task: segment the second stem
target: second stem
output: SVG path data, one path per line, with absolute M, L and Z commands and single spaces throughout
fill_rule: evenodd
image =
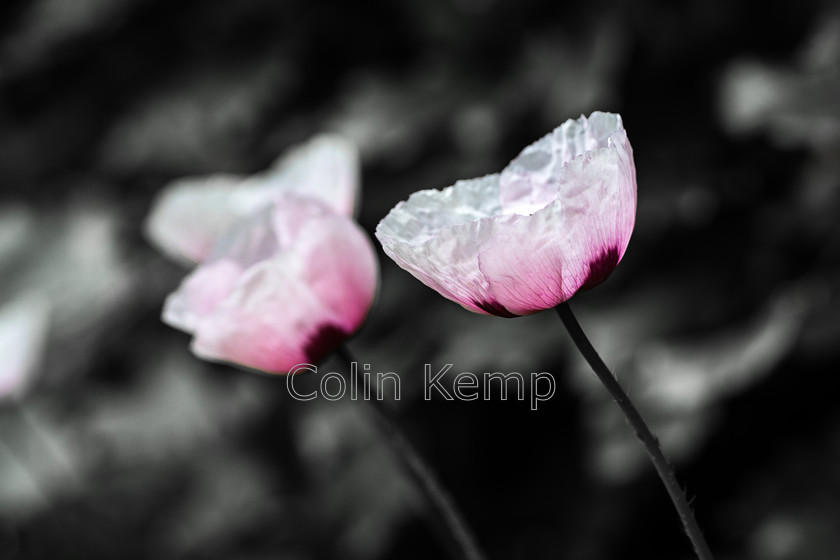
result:
M 641 415 L 592 345 L 581 328 L 568 303 L 564 302 L 556 307 L 558 313 L 576 346 L 611 396 L 619 406 L 645 448 L 676 509 L 697 556 L 701 560 L 713 560 L 713 557 L 684 493 L 679 484 L 672 468 L 661 450 L 658 440 L 650 430 Z

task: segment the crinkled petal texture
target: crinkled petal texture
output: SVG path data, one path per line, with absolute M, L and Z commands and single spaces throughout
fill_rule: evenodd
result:
M 618 114 L 594 113 L 588 118 L 568 121 L 526 149 L 500 174 L 459 182 L 443 191 L 429 190 L 414 193 L 408 201 L 398 204 L 378 226 L 376 233 L 387 255 L 425 284 L 471 311 L 507 317 L 531 314 L 555 306 L 582 289 L 591 288 L 605 280 L 623 257 L 634 226 L 636 207 L 636 182 L 632 151 Z
M 164 188 L 156 200 L 145 225 L 147 237 L 166 254 L 175 259 L 200 262 L 207 258 L 219 238 L 241 218 L 269 205 L 278 196 L 291 193 L 313 198 L 320 201 L 337 214 L 351 216 L 358 196 L 359 186 L 359 156 L 353 144 L 338 136 L 325 134 L 318 136 L 283 155 L 266 171 L 247 177 L 223 174 L 179 179 Z
M 208 261 L 198 267 L 166 301 L 163 317 L 168 324 L 194 334 L 192 349 L 201 358 L 235 363 L 273 373 L 288 373 L 301 364 L 316 363 L 360 327 L 370 308 L 375 294 L 378 273 L 375 252 L 366 234 L 355 222 L 312 199 L 285 195 L 273 206 L 237 224 L 219 243 Z

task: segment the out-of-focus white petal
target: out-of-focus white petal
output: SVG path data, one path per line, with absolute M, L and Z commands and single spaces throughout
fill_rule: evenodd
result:
M 248 269 L 241 277 L 235 289 L 197 328 L 193 349 L 200 357 L 237 363 L 272 373 L 287 373 L 297 365 L 317 362 L 360 327 L 376 294 L 377 266 L 374 251 L 364 232 L 352 220 L 339 216 L 332 216 L 324 219 L 314 219 L 301 229 L 298 241 L 287 250 Z
M 214 175 L 212 176 L 179 179 L 165 188 L 156 199 L 145 225 L 146 235 L 160 250 L 175 259 L 199 262 L 207 258 L 216 241 L 227 229 L 244 216 L 270 203 L 273 193 L 258 183 L 246 181 L 239 177 L 231 175 Z
M 219 260 L 231 260 L 239 264 L 243 270 L 256 263 L 271 257 L 281 248 L 273 223 L 274 208 L 270 205 L 237 221 L 219 238 L 210 253 L 206 262 L 211 262 Z
M 28 294 L 4 305 L 0 310 L 0 355 L 3 359 L 0 363 L 0 400 L 21 396 L 31 381 L 41 357 L 47 337 L 48 329 L 49 305 L 46 299 L 36 295 Z
M 201 358 L 235 363 L 273 373 L 286 373 L 299 364 L 315 363 L 360 327 L 373 301 L 377 282 L 377 263 L 374 249 L 363 230 L 348 217 L 335 214 L 316 199 L 284 195 L 271 207 L 247 217 L 230 229 L 215 247 L 209 260 L 197 268 L 168 300 L 164 310 L 164 320 L 173 326 L 195 334 L 192 350 Z
M 291 149 L 277 160 L 263 178 L 266 182 L 276 186 L 280 190 L 320 200 L 338 214 L 352 216 L 359 197 L 360 165 L 358 150 L 352 142 L 338 135 L 332 134 L 322 134 L 305 143 Z
M 244 273 L 233 292 L 207 317 L 197 325 L 192 351 L 201 358 L 235 363 L 269 372 L 286 373 L 296 365 L 310 362 L 305 349 L 309 337 L 315 335 L 314 317 L 322 317 L 325 313 L 323 307 L 311 291 L 291 269 L 300 264 L 294 262 L 297 255 L 283 254 L 256 265 Z
M 202 319 L 210 314 L 222 300 L 230 294 L 243 272 L 243 268 L 237 263 L 229 259 L 223 259 L 200 266 L 184 280 L 181 286 L 166 299 L 162 315 L 163 321 L 169 325 L 189 333 L 193 333 Z
M 298 238 L 305 237 L 300 230 L 315 220 L 320 220 L 333 216 L 334 212 L 327 206 L 317 199 L 289 194 L 279 197 L 271 212 L 270 220 L 274 235 L 280 249 L 286 249 L 298 242 Z
M 311 222 L 302 230 L 299 242 L 293 250 L 299 254 L 305 266 L 301 273 L 301 278 L 324 306 L 333 316 L 331 321 L 348 334 L 358 329 L 368 312 L 375 296 L 378 277 L 378 264 L 373 246 L 367 235 L 356 222 L 341 216 L 334 216 L 325 219 Z
M 208 258 L 216 243 L 226 231 L 244 217 L 269 206 L 276 198 L 290 195 L 304 197 L 318 201 L 338 214 L 352 216 L 359 188 L 359 158 L 355 145 L 338 136 L 324 134 L 293 148 L 283 155 L 266 171 L 247 177 L 224 174 L 179 179 L 164 188 L 156 200 L 145 225 L 146 236 L 161 250 L 174 259 L 200 262 Z

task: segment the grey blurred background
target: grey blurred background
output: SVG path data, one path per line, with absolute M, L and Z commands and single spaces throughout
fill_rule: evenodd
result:
M 837 376 L 840 335 L 840 6 L 835 2 L 598 1 L 569 4 L 539 0 L 415 0 L 365 3 L 292 0 L 6 0 L 0 7 L 0 357 L 7 380 L 16 366 L 34 372 L 27 385 L 0 401 L 0 558 L 65 559 L 365 559 L 445 557 L 448 548 L 434 516 L 374 430 L 362 402 L 294 401 L 282 381 L 196 360 L 188 351 L 189 338 L 159 322 L 161 302 L 187 272 L 155 252 L 142 236 L 142 223 L 156 193 L 171 180 L 186 175 L 260 172 L 283 150 L 324 130 L 343 133 L 359 145 L 364 166 L 361 223 L 370 232 L 391 207 L 412 192 L 499 170 L 525 146 L 567 119 L 598 110 L 621 112 L 635 152 L 639 191 L 637 226 L 626 257 L 606 284 L 571 300 L 585 330 L 659 433 L 718 558 L 834 560 L 840 556 L 840 413 Z M 574 351 L 553 312 L 511 320 L 472 315 L 421 285 L 380 253 L 383 277 L 379 299 L 365 327 L 348 343 L 360 362 L 402 375 L 402 399 L 387 404 L 459 503 L 490 558 L 691 558 L 690 549 L 663 490 L 632 434 Z M 422 399 L 424 363 L 457 371 L 552 372 L 558 392 L 536 412 L 518 401 L 448 402 Z M 325 371 L 345 367 L 328 358 Z

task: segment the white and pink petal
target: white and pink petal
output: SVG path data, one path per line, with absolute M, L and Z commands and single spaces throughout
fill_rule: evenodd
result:
M 610 274 L 624 254 L 634 225 L 636 205 L 636 181 L 631 149 L 619 116 L 596 112 L 588 119 L 570 120 L 525 150 L 500 174 L 462 182 L 441 191 L 420 191 L 396 206 L 378 226 L 376 234 L 387 254 L 420 281 L 469 310 L 507 317 L 524 315 L 550 308 L 570 298 L 576 291 L 596 286 Z
M 271 203 L 273 194 L 259 184 L 246 182 L 244 178 L 232 175 L 220 174 L 206 177 L 194 177 L 179 179 L 168 185 L 159 193 L 144 225 L 146 236 L 157 248 L 170 257 L 182 261 L 200 262 L 205 260 L 221 235 L 238 220 L 256 210 Z
M 331 322 L 338 328 L 348 333 L 355 332 L 365 319 L 375 297 L 378 280 L 378 263 L 375 250 L 368 236 L 356 222 L 342 216 L 332 216 L 319 220 L 313 220 L 301 231 L 301 235 L 293 249 L 303 264 L 300 276 L 303 281 L 332 315 Z
M 599 149 L 619 147 L 612 139 L 614 135 L 624 133 L 621 118 L 618 114 L 595 112 L 588 118 L 582 116 L 576 120 L 569 119 L 550 133 L 524 149 L 501 173 L 499 195 L 504 213 L 517 213 L 528 215 L 542 208 L 562 195 L 558 190 L 557 178 L 562 172 L 562 168 L 575 158 Z
M 286 373 L 298 365 L 310 363 L 309 347 L 312 339 L 317 337 L 321 318 L 325 315 L 324 308 L 311 291 L 294 272 L 287 255 L 258 263 L 244 274 L 233 292 L 215 308 L 213 312 L 198 324 L 192 346 L 193 352 L 199 357 L 210 360 L 230 362 L 272 373 Z
M 197 327 L 192 351 L 203 358 L 237 363 L 272 373 L 287 373 L 299 364 L 316 363 L 359 328 L 367 315 L 375 295 L 377 276 L 377 264 L 373 248 L 363 231 L 348 218 L 334 216 L 322 219 L 314 219 L 303 228 L 297 243 L 273 257 L 256 264 L 244 273 L 234 289 Z
M 364 231 L 350 218 L 334 214 L 317 200 L 284 194 L 275 205 L 253 214 L 235 225 L 217 244 L 210 259 L 198 267 L 168 299 L 164 309 L 164 320 L 173 326 L 194 333 L 193 351 L 202 358 L 236 363 L 274 373 L 286 373 L 296 365 L 317 362 L 360 327 L 375 297 L 378 268 L 374 249 Z
M 352 142 L 338 135 L 332 134 L 321 134 L 302 144 L 292 148 L 278 158 L 269 170 L 257 176 L 277 191 L 290 193 L 319 200 L 339 215 L 352 216 L 358 203 L 360 179 L 360 162 L 358 150 Z
M 399 203 L 377 227 L 376 234 L 386 254 L 422 282 L 451 300 L 474 312 L 496 314 L 492 309 L 492 298 L 487 281 L 478 267 L 476 244 L 484 221 L 499 213 L 498 196 L 498 174 L 460 182 L 441 191 L 427 190 L 412 194 L 408 201 Z
M 174 328 L 190 333 L 194 333 L 201 321 L 212 313 L 220 303 L 233 291 L 243 272 L 243 267 L 231 259 L 226 258 L 201 265 L 185 278 L 177 290 L 168 296 L 164 304 L 162 315 L 162 320 Z
M 266 171 L 247 177 L 224 174 L 179 179 L 164 187 L 156 199 L 144 226 L 145 232 L 150 241 L 163 252 L 176 260 L 198 262 L 206 260 L 222 235 L 240 219 L 269 206 L 277 198 L 289 195 L 316 200 L 335 213 L 348 216 L 353 214 L 359 189 L 359 158 L 357 150 L 352 143 L 338 136 L 325 134 L 293 148 L 283 155 Z

